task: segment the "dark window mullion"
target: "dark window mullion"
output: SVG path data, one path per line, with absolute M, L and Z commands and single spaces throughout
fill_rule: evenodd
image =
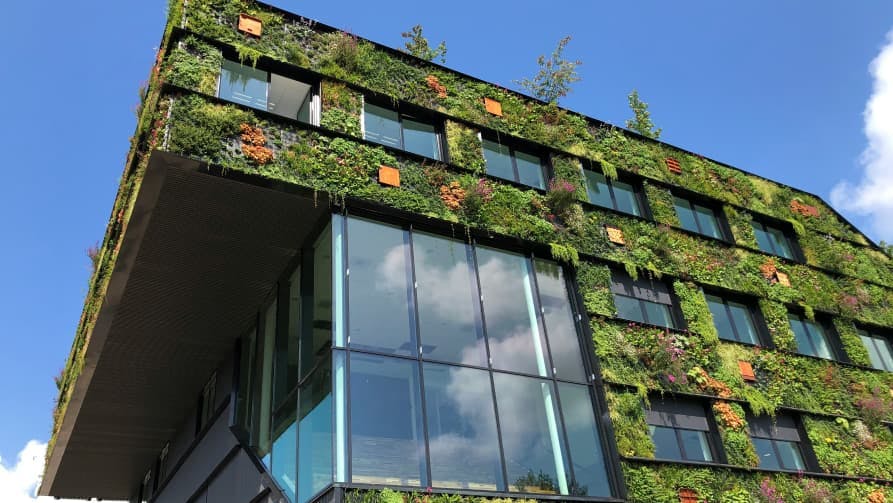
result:
M 786 467 L 777 444 L 777 440 L 773 438 L 769 440 L 771 445 L 777 461 L 778 465 L 783 469 L 791 469 Z
M 638 301 L 639 308 L 642 314 L 642 319 L 646 322 L 644 323 L 652 324 L 651 322 L 644 304 L 644 301 L 640 299 L 634 299 Z
M 509 146 L 509 156 L 512 164 L 514 176 L 514 181 L 521 183 L 520 178 L 520 172 L 518 167 L 516 158 L 515 149 Z
M 602 174 L 605 178 L 605 182 L 608 188 L 609 194 L 611 198 L 612 205 L 612 209 L 618 210 L 618 205 L 613 185 L 606 175 Z
M 680 429 L 673 427 L 673 430 L 676 437 L 677 445 L 680 451 L 681 456 L 683 460 L 690 460 L 687 454 L 682 438 Z

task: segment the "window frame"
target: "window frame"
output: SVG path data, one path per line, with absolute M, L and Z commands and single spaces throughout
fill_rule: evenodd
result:
M 655 452 L 655 459 L 663 461 L 705 464 L 724 464 L 726 460 L 713 415 L 707 408 L 703 400 L 681 396 L 667 397 L 653 397 L 650 401 L 650 407 L 644 407 L 645 420 L 648 430 L 649 437 L 654 442 L 651 427 L 668 429 L 673 430 L 677 448 L 680 454 L 680 459 L 670 458 L 658 458 Z M 682 431 L 694 431 L 701 432 L 706 443 L 710 456 L 709 460 L 692 459 L 687 456 L 682 435 Z M 685 412 L 699 411 L 697 418 L 703 419 L 705 425 L 702 429 L 691 427 L 687 427 L 671 424 L 679 421 L 678 416 L 693 416 Z M 662 415 L 669 415 L 669 421 L 655 418 Z M 676 412 L 673 408 L 681 410 Z
M 722 341 L 755 347 L 774 348 L 774 344 L 766 323 L 758 304 L 755 299 L 738 294 L 712 289 L 702 289 L 709 310 L 710 301 L 707 297 L 715 297 L 719 299 L 729 320 L 735 339 L 728 339 L 723 337 L 717 327 L 717 334 Z M 739 331 L 734 321 L 729 304 L 730 301 L 742 305 L 746 308 L 755 331 L 756 341 L 755 343 L 748 342 L 740 340 Z
M 809 320 L 802 311 L 795 309 L 788 309 L 787 313 L 790 327 L 791 317 L 796 317 L 798 321 L 809 334 L 809 329 L 806 322 L 813 323 L 821 329 L 823 337 L 830 353 L 830 358 L 826 358 L 815 354 L 804 353 L 800 351 L 799 344 L 796 340 L 796 332 L 794 332 L 797 349 L 793 353 L 803 356 L 830 361 L 846 363 L 850 363 L 841 343 L 840 338 L 827 316 L 817 313 L 814 320 Z M 811 348 L 815 351 L 816 347 L 812 338 L 810 336 L 809 341 Z M 795 330 L 791 326 L 792 333 Z
M 746 415 L 748 436 L 751 442 L 756 438 L 770 441 L 775 458 L 780 468 L 758 467 L 762 470 L 796 472 L 817 472 L 818 463 L 807 434 L 803 426 L 801 418 L 798 414 L 783 412 L 777 413 L 775 417 L 763 416 L 755 416 L 749 412 Z M 793 444 L 796 448 L 803 468 L 787 468 L 783 466 L 782 457 L 777 442 L 785 442 Z M 785 438 L 778 438 L 786 435 L 779 430 L 779 421 L 790 423 L 782 426 L 789 436 L 791 432 L 796 432 L 797 439 Z M 754 432 L 755 427 L 759 427 L 762 431 L 756 434 Z
M 481 142 L 481 152 L 484 159 L 484 171 L 489 176 L 514 183 L 525 187 L 529 187 L 540 190 L 548 190 L 548 186 L 551 172 L 547 154 L 545 154 L 542 147 L 526 144 L 520 141 L 514 140 L 504 142 L 501 135 L 494 135 L 479 133 L 479 137 Z M 509 179 L 490 173 L 487 169 L 486 153 L 485 142 L 490 142 L 509 150 L 508 155 L 512 168 L 513 178 Z M 530 156 L 537 157 L 539 161 L 540 175 L 544 186 L 540 187 L 522 182 L 517 160 L 517 152 Z
M 243 63 L 238 60 L 238 56 L 235 52 L 225 51 L 216 83 L 215 97 L 224 101 L 268 113 L 286 119 L 314 126 L 320 126 L 321 115 L 321 80 L 317 77 L 305 72 L 296 72 L 292 69 L 279 65 L 259 65 L 248 68 L 266 73 L 266 84 L 264 101 L 266 105 L 264 109 L 231 100 L 221 96 L 221 90 L 223 79 L 224 64 L 228 62 L 245 67 Z M 273 75 L 309 86 L 308 92 L 310 96 L 308 114 L 310 118 L 307 122 L 300 120 L 297 116 L 293 117 L 269 110 L 270 93 Z M 287 70 L 283 73 L 276 70 Z
M 676 189 L 670 190 L 673 198 L 674 211 L 679 219 L 679 213 L 677 207 L 677 201 L 684 201 L 688 206 L 688 210 L 692 212 L 697 230 L 685 228 L 682 224 L 681 219 L 679 228 L 685 231 L 694 233 L 700 236 L 721 241 L 727 243 L 731 243 L 731 232 L 726 218 L 720 203 L 706 199 L 701 196 Z M 717 229 L 719 236 L 713 236 L 708 234 L 703 231 L 702 224 L 699 218 L 700 213 L 695 210 L 696 205 L 706 209 L 710 211 Z
M 777 221 L 760 216 L 752 216 L 750 223 L 755 235 L 754 238 L 757 244 L 757 248 L 764 253 L 795 262 L 800 263 L 805 263 L 804 258 L 794 231 L 792 227 L 789 223 Z M 779 253 L 775 248 L 775 244 L 770 241 L 771 250 L 766 250 L 760 246 L 759 241 L 756 237 L 756 232 L 759 230 L 766 234 L 770 234 L 769 229 L 775 230 L 779 232 L 783 235 L 791 253 L 791 257 L 787 257 Z
M 587 203 L 595 207 L 607 209 L 625 215 L 629 215 L 650 220 L 652 219 L 649 205 L 643 191 L 641 180 L 618 176 L 615 181 L 606 176 L 602 170 L 598 169 L 594 169 L 595 165 L 592 161 L 587 161 L 589 166 L 581 168 L 586 191 Z M 588 171 L 604 177 L 611 200 L 612 206 L 610 207 L 601 205 L 592 201 L 590 195 Z M 615 184 L 617 181 L 629 185 L 639 214 L 631 213 L 619 209 L 617 198 L 615 191 Z
M 417 110 L 412 106 L 408 112 L 401 111 L 401 106 L 391 107 L 387 106 L 383 101 L 364 94 L 362 102 L 363 108 L 360 116 L 361 134 L 363 140 L 388 148 L 399 150 L 408 154 L 440 162 L 447 162 L 448 155 L 445 140 L 443 120 L 422 110 Z M 367 104 L 379 108 L 393 112 L 397 115 L 397 123 L 400 129 L 399 147 L 378 142 L 367 138 L 366 111 Z M 431 126 L 434 130 L 435 141 L 438 157 L 431 157 L 411 151 L 406 149 L 405 131 L 404 120 L 408 120 L 417 123 Z
M 653 286 L 649 288 L 641 286 L 644 280 L 640 278 L 635 280 L 624 271 L 612 267 L 610 290 L 612 294 L 612 300 L 619 296 L 628 299 L 632 299 L 636 301 L 642 316 L 641 321 L 614 315 L 619 319 L 675 331 L 681 331 L 686 329 L 687 325 L 679 307 L 679 300 L 666 282 L 652 278 L 648 281 L 653 285 L 663 285 L 663 292 Z M 654 304 L 662 306 L 666 306 L 672 327 L 652 322 L 649 318 L 645 304 Z M 666 303 L 644 299 L 624 292 L 618 292 L 615 284 L 623 284 L 625 288 L 633 291 L 637 288 L 646 290 L 658 298 L 661 294 L 668 296 L 670 302 Z M 615 301 L 615 309 L 619 310 Z
M 864 326 L 857 326 L 856 329 L 861 341 L 866 348 L 869 354 L 870 367 L 876 370 L 888 372 L 893 372 L 893 364 L 888 368 L 882 355 L 881 360 L 882 367 L 877 367 L 871 359 L 871 350 L 867 347 L 866 339 L 870 339 L 876 350 L 878 350 L 878 341 L 882 341 L 886 343 L 884 346 L 889 359 L 893 360 L 893 338 L 889 333 L 885 333 L 875 328 Z

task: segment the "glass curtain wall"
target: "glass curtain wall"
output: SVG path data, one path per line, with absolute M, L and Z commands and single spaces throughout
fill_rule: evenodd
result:
M 583 497 L 607 497 L 612 495 L 579 330 L 563 269 L 553 262 L 359 218 L 336 216 L 311 247 L 304 250 L 300 267 L 280 289 L 276 302 L 264 311 L 258 332 L 244 337 L 242 381 L 253 387 L 248 399 L 254 407 L 244 414 L 243 425 L 252 432 L 252 446 L 292 501 L 304 503 L 333 482 L 410 488 L 550 494 Z

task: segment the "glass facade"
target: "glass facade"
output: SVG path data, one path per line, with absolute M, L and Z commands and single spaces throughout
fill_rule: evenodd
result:
M 789 323 L 791 328 L 794 333 L 797 346 L 797 351 L 802 354 L 827 359 L 834 359 L 834 354 L 830 344 L 826 331 L 821 324 L 797 314 L 789 313 Z
M 719 239 L 724 238 L 717 215 L 713 209 L 690 201 L 679 197 L 674 197 L 674 206 L 682 228 L 697 233 Z
M 884 336 L 868 332 L 864 330 L 859 330 L 859 334 L 862 341 L 868 352 L 871 363 L 874 368 L 881 370 L 885 370 L 889 372 L 893 372 L 893 349 L 889 340 Z
M 803 456 L 800 447 L 800 435 L 794 417 L 784 414 L 778 414 L 774 419 L 766 416 L 748 417 L 751 440 L 757 454 L 761 468 L 771 469 L 794 470 L 801 471 L 806 469 Z
M 612 491 L 578 326 L 564 270 L 553 262 L 359 218 L 336 216 L 311 247 L 302 251 L 302 263 L 262 315 L 260 327 L 243 338 L 239 410 L 240 425 L 249 432 L 254 449 L 292 501 L 303 503 L 334 482 L 397 487 L 607 497 Z
M 616 269 L 612 274 L 611 288 L 613 295 L 618 318 L 669 328 L 680 328 L 672 297 L 666 285 L 662 282 L 645 279 L 633 279 L 628 275 Z
M 712 316 L 714 324 L 721 339 L 755 345 L 760 344 L 760 340 L 751 308 L 745 304 L 725 299 L 716 295 L 705 294 L 706 300 Z
M 439 160 L 443 158 L 439 134 L 436 127 L 432 124 L 418 121 L 402 115 L 396 111 L 370 103 L 364 103 L 363 124 L 364 138 L 370 141 L 430 158 Z
M 497 141 L 490 140 L 485 138 L 482 142 L 483 151 L 487 174 L 540 189 L 545 189 L 545 180 L 540 156 L 512 148 Z
M 752 225 L 758 246 L 762 251 L 793 260 L 795 257 L 789 236 L 782 229 L 756 221 L 752 221 Z
M 588 198 L 591 203 L 600 206 L 613 209 L 621 212 L 638 216 L 643 214 L 638 194 L 633 185 L 616 180 L 610 181 L 601 173 L 589 170 L 584 170 Z
M 655 458 L 669 460 L 712 462 L 714 458 L 708 435 L 710 428 L 704 407 L 701 403 L 689 400 L 660 399 L 651 401 L 651 408 L 645 411 L 650 435 L 655 447 Z
M 310 84 L 228 60 L 224 60 L 221 67 L 218 89 L 219 98 L 307 123 L 317 124 L 316 112 L 318 105 L 314 98 L 314 86 Z

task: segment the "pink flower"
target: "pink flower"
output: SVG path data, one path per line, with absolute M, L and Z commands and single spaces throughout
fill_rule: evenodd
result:
M 676 379 L 676 378 L 674 375 L 670 374 L 668 374 L 668 381 L 671 383 L 675 383 Z

